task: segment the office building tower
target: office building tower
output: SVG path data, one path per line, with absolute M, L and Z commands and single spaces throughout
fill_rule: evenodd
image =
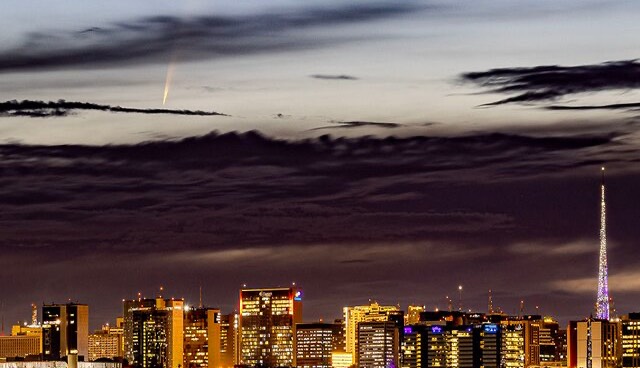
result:
M 404 338 L 401 344 L 401 354 L 400 359 L 402 368 L 418 368 L 427 367 L 427 362 L 429 350 L 429 339 L 428 332 L 431 328 L 431 326 L 421 325 L 405 325 L 403 334 Z
M 473 333 L 471 328 L 458 327 L 448 330 L 446 334 L 446 343 L 447 349 L 446 368 L 473 368 L 474 366 Z
M 230 314 L 225 314 L 220 316 L 220 351 L 221 367 L 226 368 L 232 368 L 239 362 L 239 336 L 238 332 L 239 326 L 239 313 L 232 313 Z
M 345 348 L 347 353 L 355 353 L 357 350 L 357 338 L 358 324 L 362 322 L 381 322 L 393 320 L 399 328 L 403 325 L 403 313 L 398 306 L 382 306 L 371 300 L 369 305 L 357 306 L 351 306 L 343 308 L 345 332 Z
M 335 324 L 325 323 L 302 323 L 296 325 L 296 366 L 300 368 L 332 368 L 333 335 Z
M 107 324 L 101 327 L 103 329 L 96 331 L 88 336 L 88 361 L 94 361 L 101 358 L 107 358 L 111 359 L 116 358 L 124 358 L 123 343 L 122 344 L 123 332 L 121 328 L 113 328 Z
M 562 345 L 559 326 L 558 322 L 549 317 L 545 317 L 540 324 L 539 334 L 540 356 L 540 362 L 548 363 L 555 362 L 560 363 L 562 360 L 561 353 Z
M 137 365 L 143 368 L 178 368 L 183 366 L 184 323 L 184 314 L 183 307 L 185 302 L 181 299 L 163 299 L 159 297 L 155 299 L 147 299 L 127 300 L 123 301 L 124 314 L 125 353 L 131 365 Z
M 215 309 L 202 307 L 194 308 L 190 308 L 184 307 L 184 344 L 183 346 L 184 368 L 221 368 L 221 340 L 220 313 L 219 309 Z
M 333 336 L 332 351 L 337 352 L 346 352 L 345 328 L 344 324 L 344 320 L 340 319 L 335 319 L 333 325 Z
M 251 366 L 278 367 L 295 365 L 295 339 L 296 333 L 295 329 L 296 323 L 300 323 L 302 318 L 302 291 L 294 287 L 283 288 L 245 289 L 240 290 L 240 337 L 241 349 L 240 364 Z
M 333 351 L 335 352 L 332 352 L 332 367 L 335 368 L 348 368 L 353 366 L 354 364 L 353 358 L 353 354 L 344 352 L 337 351 Z
M 491 323 L 482 324 L 467 326 L 432 326 L 432 333 L 430 339 L 437 343 L 438 339 L 438 334 L 441 330 L 445 330 L 446 354 L 446 360 L 443 366 L 440 359 L 430 362 L 428 366 L 433 367 L 472 368 L 498 368 L 502 366 L 502 352 L 503 332 L 500 325 Z M 439 357 L 434 353 L 434 358 Z
M 383 321 L 379 322 L 359 322 L 357 332 L 357 343 L 356 362 L 358 368 L 376 368 L 399 367 L 399 361 L 400 335 L 397 323 L 390 321 Z
M 606 320 L 588 319 L 589 320 L 577 322 L 576 335 L 576 368 L 610 368 L 621 366 L 622 352 L 621 323 Z
M 640 368 L 640 313 L 630 313 L 622 318 L 622 368 Z
M 70 354 L 76 354 L 80 360 L 88 358 L 89 312 L 89 307 L 85 304 L 67 303 L 69 304 L 45 304 L 42 308 L 42 351 L 45 359 L 53 360 L 57 360 Z
M 521 367 L 536 366 L 540 364 L 540 326 L 542 321 L 540 316 L 526 316 L 513 319 L 508 319 L 501 322 L 503 333 L 503 339 L 502 343 L 503 353 L 503 361 L 507 362 L 507 367 Z

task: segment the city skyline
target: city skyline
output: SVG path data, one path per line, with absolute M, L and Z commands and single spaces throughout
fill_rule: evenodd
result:
M 386 305 L 417 304 L 447 309 L 447 295 L 457 305 L 461 286 L 464 309 L 487 310 L 489 289 L 493 305 L 515 315 L 523 305 L 566 322 L 595 314 L 600 247 L 605 250 L 606 295 L 612 297 L 611 311 L 637 312 L 640 308 L 640 225 L 640 124 L 640 62 L 637 55 L 640 3 L 632 1 L 574 0 L 558 1 L 463 0 L 395 1 L 215 1 L 93 2 L 73 1 L 53 5 L 41 0 L 8 0 L 0 3 L 4 27 L 0 45 L 0 312 L 6 324 L 28 318 L 28 305 L 73 300 L 91 305 L 93 323 L 109 322 L 120 308 L 118 300 L 134 298 L 140 291 L 152 296 L 161 284 L 167 293 L 196 304 L 200 297 L 224 311 L 235 310 L 239 286 L 288 286 L 294 281 L 305 289 L 305 321 L 336 317 L 345 305 L 359 305 L 372 298 Z M 605 224 L 600 171 L 606 165 L 606 239 L 598 232 Z

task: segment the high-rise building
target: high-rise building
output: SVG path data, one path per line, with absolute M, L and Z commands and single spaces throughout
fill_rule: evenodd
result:
M 163 299 L 159 297 L 155 299 L 147 299 L 127 300 L 123 301 L 124 315 L 125 354 L 131 364 L 146 368 L 178 368 L 183 366 L 184 322 L 184 314 L 183 307 L 185 302 L 181 299 Z
M 561 348 L 562 344 L 561 340 L 559 325 L 557 321 L 550 317 L 545 317 L 542 321 L 539 329 L 540 335 L 539 334 L 540 342 L 540 362 L 544 362 L 548 363 L 553 362 L 562 363 Z
M 426 367 L 446 367 L 448 355 L 447 334 L 445 325 L 433 324 L 429 326 L 428 335 L 428 344 L 427 363 Z
M 421 325 L 405 325 L 403 334 L 404 338 L 401 344 L 401 355 L 400 359 L 402 368 L 420 368 L 427 367 L 429 348 L 429 341 L 428 332 L 431 328 L 431 326 Z
M 399 359 L 400 337 L 398 325 L 392 321 L 381 321 L 379 322 L 362 322 L 358 323 L 357 338 L 357 347 L 356 360 L 358 368 L 376 368 L 399 367 Z
M 621 323 L 607 320 L 588 319 L 589 320 L 577 322 L 576 357 L 577 357 L 576 368 L 610 368 L 621 366 L 622 352 Z
M 300 323 L 302 318 L 302 290 L 293 287 L 285 288 L 246 289 L 240 290 L 240 337 L 241 349 L 240 364 L 252 366 L 278 367 L 295 365 L 295 339 L 296 333 L 295 329 L 296 323 Z
M 88 361 L 94 361 L 101 358 L 120 358 L 124 357 L 124 353 L 122 349 L 123 345 L 122 343 L 123 333 L 121 328 L 113 328 L 107 324 L 103 326 L 101 330 L 96 331 L 88 336 Z
M 184 342 L 183 353 L 184 363 L 183 367 L 188 368 L 221 368 L 221 350 L 220 346 L 221 342 L 220 313 L 219 309 L 201 307 L 195 308 L 190 308 L 184 307 Z
M 353 358 L 353 354 L 344 352 L 337 351 L 333 351 L 335 352 L 332 352 L 332 367 L 335 368 L 348 368 L 353 366 L 354 364 Z
M 45 304 L 42 308 L 42 349 L 45 359 L 57 360 L 70 354 L 77 354 L 80 359 L 88 358 L 89 312 L 89 307 L 85 304 L 67 303 L 69 304 Z
M 456 328 L 448 330 L 446 334 L 447 353 L 446 366 L 448 368 L 473 368 L 474 364 L 473 333 L 471 328 Z
M 598 284 L 598 288 L 596 306 L 596 318 L 602 320 L 609 320 L 610 316 L 610 299 L 608 287 L 608 273 L 607 250 L 606 225 L 606 207 L 605 196 L 604 167 L 602 167 L 601 200 L 601 206 L 600 221 L 601 219 L 600 236 L 599 263 Z
M 333 336 L 335 325 L 330 323 L 301 323 L 296 325 L 296 366 L 302 368 L 332 368 Z
M 527 316 L 514 319 L 508 319 L 501 322 L 503 333 L 502 343 L 503 353 L 503 360 L 507 367 L 521 367 L 536 366 L 540 364 L 540 326 L 542 321 L 540 316 Z
M 332 351 L 337 352 L 346 352 L 345 328 L 344 324 L 344 320 L 340 319 L 335 319 L 333 325 L 333 336 Z
M 630 313 L 622 319 L 622 368 L 640 368 L 640 313 Z
M 229 314 L 220 315 L 220 351 L 221 367 L 226 368 L 232 368 L 239 362 L 239 336 L 238 332 L 239 326 L 239 313 L 231 313 Z
M 350 306 L 343 309 L 344 316 L 345 336 L 345 344 L 346 352 L 354 354 L 357 350 L 357 338 L 358 324 L 362 322 L 381 322 L 393 320 L 396 321 L 396 325 L 399 327 L 403 325 L 403 313 L 398 306 L 382 306 L 371 300 L 369 305 L 355 306 Z M 397 323 L 398 318 L 401 323 Z

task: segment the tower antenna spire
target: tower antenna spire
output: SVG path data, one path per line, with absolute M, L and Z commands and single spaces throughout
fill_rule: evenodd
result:
M 602 174 L 601 193 L 601 208 L 600 221 L 601 219 L 600 234 L 599 267 L 598 278 L 598 291 L 596 305 L 596 318 L 604 320 L 609 320 L 610 316 L 610 300 L 608 286 L 608 269 L 607 250 L 606 227 L 606 212 L 605 189 L 605 169 L 604 165 L 601 169 Z

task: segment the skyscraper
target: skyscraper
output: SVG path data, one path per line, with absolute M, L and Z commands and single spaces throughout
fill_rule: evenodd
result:
M 640 313 L 630 313 L 622 318 L 622 368 L 640 368 Z
M 228 314 L 220 315 L 220 351 L 221 367 L 226 368 L 233 368 L 236 363 L 237 365 L 239 358 L 239 337 L 238 333 L 239 323 L 239 314 L 235 312 Z
M 302 323 L 296 325 L 296 366 L 300 368 L 328 368 L 332 367 L 332 355 L 334 323 Z
M 302 291 L 294 287 L 287 288 L 245 289 L 240 290 L 240 327 L 241 355 L 240 364 L 251 366 L 278 367 L 295 365 L 295 345 L 296 323 L 300 323 L 302 318 Z
M 399 350 L 400 346 L 399 331 L 398 325 L 392 321 L 381 321 L 379 322 L 362 322 L 358 323 L 357 338 L 358 342 L 357 347 L 357 368 L 376 368 L 399 367 Z
M 610 315 L 609 302 L 608 277 L 607 249 L 606 228 L 606 209 L 605 194 L 604 167 L 602 167 L 601 199 L 600 234 L 599 268 L 598 281 L 598 290 L 596 306 L 596 319 L 609 320 Z
M 221 339 L 220 334 L 220 310 L 206 307 L 190 308 L 184 307 L 184 368 L 217 368 L 221 367 L 220 348 Z
M 357 338 L 358 324 L 361 322 L 379 322 L 393 320 L 399 322 L 398 326 L 402 326 L 403 322 L 403 312 L 396 306 L 382 306 L 374 301 L 370 301 L 370 305 L 354 306 L 345 307 L 343 311 L 344 315 L 345 332 L 346 348 L 346 352 L 354 354 L 357 352 Z
M 613 321 L 593 319 L 587 319 L 589 320 L 577 322 L 576 355 L 577 359 L 576 364 L 576 368 L 613 368 L 621 366 L 622 358 L 622 348 L 621 323 Z
M 183 310 L 184 301 L 180 299 L 163 299 L 159 297 L 155 299 L 147 299 L 127 300 L 123 301 L 124 310 L 126 355 L 130 363 L 145 368 L 155 367 L 168 368 L 177 368 L 183 366 L 183 323 L 184 319 Z
M 43 346 L 42 350 L 45 358 L 55 360 L 75 353 L 79 357 L 88 358 L 89 310 L 88 305 L 84 304 L 69 303 L 67 304 L 57 304 L 43 305 L 42 310 L 42 340 Z

